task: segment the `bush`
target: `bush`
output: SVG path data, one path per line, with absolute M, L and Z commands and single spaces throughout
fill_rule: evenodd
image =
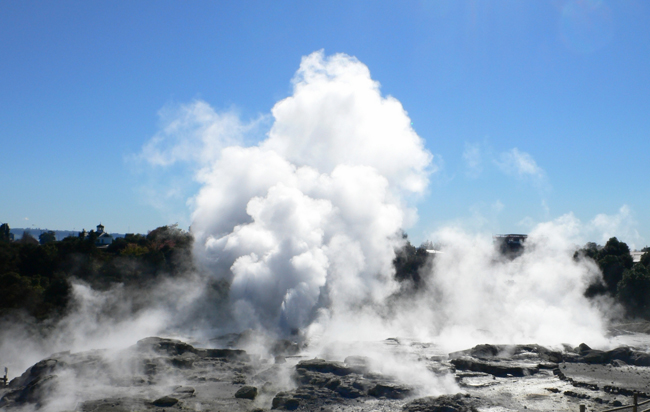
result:
M 643 265 L 636 264 L 632 269 L 625 270 L 618 286 L 617 296 L 619 301 L 624 305 L 629 315 L 644 317 L 650 319 L 650 271 Z
M 650 251 L 647 251 L 641 256 L 640 263 L 643 265 L 647 268 L 650 269 Z

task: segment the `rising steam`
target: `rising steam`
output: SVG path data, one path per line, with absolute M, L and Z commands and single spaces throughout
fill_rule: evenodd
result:
M 277 103 L 272 110 L 274 121 L 266 139 L 252 147 L 230 146 L 221 151 L 210 166 L 202 169 L 198 177 L 203 186 L 195 199 L 192 229 L 196 237 L 196 254 L 215 274 L 231 282 L 230 297 L 235 317 L 241 327 L 276 329 L 284 333 L 305 327 L 313 320 L 317 309 L 326 307 L 333 312 L 346 311 L 362 302 L 378 305 L 395 290 L 392 268 L 393 250 L 399 243 L 398 231 L 414 218 L 415 212 L 404 203 L 404 195 L 422 192 L 426 187 L 432 157 L 410 125 L 410 119 L 400 103 L 392 97 L 382 97 L 378 83 L 371 79 L 368 68 L 354 58 L 344 55 L 325 56 L 318 52 L 304 58 L 293 81 L 294 90 L 291 96 Z
M 202 187 L 192 200 L 196 258 L 211 275 L 229 284 L 228 307 L 237 329 L 259 329 L 285 335 L 302 329 L 311 340 L 380 339 L 399 334 L 446 342 L 448 346 L 469 345 L 478 341 L 559 343 L 590 339 L 602 344 L 605 326 L 601 310 L 582 296 L 587 284 L 600 275 L 590 262 L 573 260 L 573 253 L 585 229 L 571 214 L 536 227 L 531 234 L 525 255 L 511 262 L 495 254 L 489 234 L 471 235 L 455 228 L 444 228 L 432 236 L 445 247 L 445 254 L 438 255 L 428 273 L 422 273 L 427 285 L 416 297 L 400 298 L 392 264 L 395 248 L 401 245 L 400 230 L 414 223 L 418 216 L 405 200 L 426 190 L 433 157 L 412 127 L 407 114 L 397 99 L 382 96 L 367 67 L 353 57 L 342 54 L 327 57 L 318 51 L 304 58 L 293 80 L 293 93 L 272 108 L 272 124 L 267 135 L 255 145 L 232 144 L 234 138 L 222 130 L 244 130 L 247 125 L 233 126 L 232 116 L 222 125 L 202 126 L 201 142 L 210 150 L 202 150 L 195 177 Z M 187 160 L 187 142 L 175 134 L 149 142 L 143 155 L 153 163 L 162 158 L 169 163 Z M 203 114 L 205 102 L 193 103 Z M 528 154 L 528 163 L 540 170 Z M 196 134 L 186 136 L 196 142 Z M 223 119 L 211 116 L 217 124 Z M 195 111 L 188 107 L 183 113 Z

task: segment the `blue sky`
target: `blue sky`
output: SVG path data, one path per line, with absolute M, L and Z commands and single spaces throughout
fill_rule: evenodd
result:
M 164 208 L 152 201 L 146 189 L 152 185 L 152 173 L 132 160 L 162 127 L 161 111 L 201 99 L 218 111 L 236 111 L 243 120 L 268 116 L 273 105 L 291 93 L 291 80 L 303 56 L 323 48 L 325 54 L 346 53 L 366 64 L 383 93 L 399 99 L 438 165 L 425 196 L 412 200 L 419 210 L 419 223 L 407 231 L 418 242 L 443 225 L 454 224 L 487 233 L 526 232 L 532 225 L 572 213 L 583 222 L 611 227 L 620 238 L 641 247 L 650 244 L 650 197 L 646 182 L 650 167 L 650 4 L 642 1 L 375 1 L 101 2 L 43 2 L 3 1 L 0 5 L 0 151 L 2 155 L 0 220 L 13 226 L 58 229 L 90 229 L 100 222 L 113 232 L 143 232 L 168 223 L 190 224 L 190 209 L 180 197 Z M 180 169 L 174 178 L 184 183 L 188 195 L 199 186 Z

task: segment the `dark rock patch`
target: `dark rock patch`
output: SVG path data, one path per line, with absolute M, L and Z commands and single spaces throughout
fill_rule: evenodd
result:
M 445 395 L 437 397 L 428 397 L 417 399 L 407 404 L 403 407 L 403 412 L 478 412 L 477 406 L 479 405 L 480 401 L 479 399 L 468 395 L 457 394 L 455 395 Z
M 233 361 L 250 362 L 250 356 L 244 350 L 236 349 L 205 349 L 199 351 L 199 355 L 203 357 L 214 358 L 218 358 Z
M 170 356 L 177 356 L 189 352 L 196 353 L 196 349 L 193 346 L 178 340 L 155 337 L 148 337 L 137 342 L 137 348 L 140 350 L 148 350 L 163 354 Z
M 528 376 L 539 372 L 539 368 L 536 366 L 523 365 L 512 362 L 504 362 L 494 361 L 490 362 L 469 357 L 463 357 L 450 360 L 456 369 L 488 373 L 498 377 L 508 377 L 508 375 L 515 377 L 519 377 Z
M 272 409 L 287 410 L 294 410 L 298 408 L 300 404 L 299 400 L 294 398 L 292 395 L 286 392 L 280 392 L 273 398 L 272 403 Z
M 177 404 L 180 401 L 176 398 L 175 398 L 168 396 L 164 396 L 162 397 L 157 399 L 152 402 L 153 405 L 160 407 L 171 407 Z
M 395 384 L 389 383 L 381 383 L 376 385 L 368 391 L 368 395 L 375 397 L 384 397 L 390 399 L 403 399 L 407 397 L 412 393 L 412 389 L 404 385 Z
M 257 397 L 258 391 L 257 387 L 251 386 L 244 386 L 237 391 L 234 396 L 237 398 L 248 399 L 253 400 Z
M 577 356 L 569 356 L 565 357 L 565 361 L 572 362 L 578 362 L 590 364 L 606 364 L 618 361 L 617 365 L 621 365 L 621 362 L 628 365 L 641 366 L 650 366 L 650 354 L 643 352 L 636 351 L 628 347 L 621 347 L 613 349 L 609 351 L 604 351 L 592 349 L 587 345 L 582 342 L 575 350 Z
M 535 344 L 511 345 L 500 345 L 482 344 L 467 350 L 454 352 L 449 354 L 450 359 L 469 356 L 483 360 L 492 360 L 496 358 L 505 359 L 530 358 L 537 358 L 545 362 L 558 363 L 563 361 L 562 353 L 556 351 L 552 351 L 542 346 Z
M 354 372 L 352 368 L 341 362 L 322 360 L 324 359 L 314 359 L 312 360 L 300 361 L 296 367 L 297 369 L 301 369 L 312 372 L 323 373 L 331 373 L 335 375 L 342 376 L 348 375 Z
M 147 401 L 139 398 L 112 398 L 108 399 L 102 399 L 83 402 L 77 409 L 81 412 L 129 412 L 139 410 L 146 410 Z

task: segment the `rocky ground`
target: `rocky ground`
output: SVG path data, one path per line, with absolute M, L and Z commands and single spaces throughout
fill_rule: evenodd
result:
M 177 340 L 152 337 L 140 341 L 135 345 L 122 351 L 92 351 L 80 353 L 59 353 L 39 362 L 11 381 L 7 388 L 0 388 L 0 411 L 72 411 L 95 412 L 158 411 L 252 411 L 269 410 L 330 411 L 483 412 L 528 411 L 578 411 L 581 403 L 589 410 L 602 410 L 631 403 L 632 392 L 638 392 L 642 401 L 650 398 L 650 354 L 647 349 L 624 346 L 608 351 L 593 350 L 586 345 L 553 350 L 537 345 L 480 345 L 467 350 L 446 354 L 437 353 L 434 345 L 390 339 L 380 343 L 387 353 L 404 353 L 430 376 L 430 381 L 394 377 L 381 368 L 382 357 L 350 356 L 341 360 L 308 357 L 295 342 L 276 341 L 269 353 L 261 356 L 234 348 L 240 335 L 234 335 L 221 342 L 228 349 L 202 349 Z M 439 396 L 425 396 L 450 391 L 455 393 Z M 444 388 L 434 388 L 436 382 L 446 383 Z

